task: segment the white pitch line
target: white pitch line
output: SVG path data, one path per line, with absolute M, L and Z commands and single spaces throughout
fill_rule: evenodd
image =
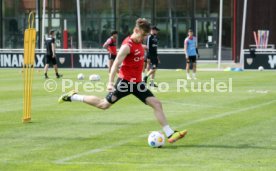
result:
M 140 138 L 148 135 L 146 134 L 142 134 L 144 135 L 136 136 L 135 138 L 129 139 L 107 146 L 104 147 L 91 150 L 81 153 L 64 158 L 57 160 L 53 163 L 62 164 L 68 164 L 72 162 L 67 162 L 74 159 L 80 158 L 87 155 L 94 154 L 104 151 L 108 149 L 114 148 L 128 143 L 138 138 Z M 229 116 L 233 114 L 243 112 L 249 110 L 251 110 L 268 105 L 273 104 L 276 100 L 272 100 L 270 101 L 256 105 L 247 107 L 232 111 L 226 112 L 212 116 L 203 118 L 179 125 L 175 128 L 191 125 L 202 122 L 214 119 L 223 118 L 221 117 Z
M 183 126 L 192 125 L 196 123 L 203 122 L 209 120 L 220 118 L 227 116 L 229 116 L 233 114 L 243 112 L 249 110 L 255 109 L 261 107 L 272 104 L 275 102 L 276 102 L 276 100 L 272 100 L 268 102 L 267 102 L 257 105 L 244 108 L 239 109 L 237 110 L 226 112 L 216 115 L 208 117 L 207 117 L 200 119 L 192 121 L 186 124 L 182 124 L 177 127 Z

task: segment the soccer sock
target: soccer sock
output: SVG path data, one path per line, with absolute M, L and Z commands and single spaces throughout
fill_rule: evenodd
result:
M 44 73 L 45 77 L 49 76 L 47 74 L 47 73 Z
M 163 131 L 164 131 L 167 137 L 171 136 L 174 132 L 169 125 L 167 125 L 163 127 Z
M 196 77 L 196 73 L 195 73 L 192 74 L 194 79 Z
M 151 79 L 150 81 L 153 86 L 154 83 L 154 79 Z
M 58 72 L 56 72 L 56 76 L 59 76 Z
M 84 100 L 84 96 L 82 95 L 75 94 L 71 96 L 71 101 L 76 101 L 83 102 Z
M 142 77 L 143 79 L 146 75 L 143 71 L 142 73 Z
M 187 77 L 190 77 L 190 74 L 188 73 L 186 73 Z

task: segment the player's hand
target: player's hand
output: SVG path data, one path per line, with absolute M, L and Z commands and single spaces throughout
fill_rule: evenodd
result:
M 200 59 L 200 55 L 198 53 L 197 58 Z
M 57 55 L 53 55 L 52 58 L 55 58 L 56 56 Z
M 112 92 L 116 91 L 115 90 L 114 85 L 112 82 L 109 82 L 107 86 L 107 91 Z
M 142 44 L 142 47 L 146 50 L 148 50 L 148 47 L 146 45 Z

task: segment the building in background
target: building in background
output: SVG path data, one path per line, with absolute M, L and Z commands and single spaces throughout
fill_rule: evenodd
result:
M 121 0 L 80 0 L 81 32 L 82 48 L 100 48 L 112 30 L 119 30 L 118 45 L 127 36 L 132 32 L 134 21 L 139 17 L 147 18 L 161 30 L 159 34 L 159 48 L 183 48 L 183 43 L 189 28 L 192 28 L 198 38 L 199 47 L 202 59 L 217 59 L 217 55 L 219 10 L 220 0 Z M 36 11 L 36 27 L 38 31 L 37 38 L 37 48 L 44 47 L 41 43 L 44 37 L 41 33 L 42 27 L 42 10 L 43 0 L 2 0 L 0 6 L 0 48 L 4 49 L 17 48 L 23 48 L 23 35 L 24 31 L 27 27 L 28 13 L 33 10 Z M 77 5 L 77 0 L 46 0 L 45 33 L 52 29 L 57 29 L 56 41 L 58 49 L 63 47 L 63 40 L 64 20 L 67 20 L 68 40 L 68 44 L 69 48 L 78 48 Z M 243 4 L 243 0 L 224 0 L 223 9 L 223 14 L 222 53 L 223 59 L 233 60 L 237 60 L 239 56 L 241 28 Z M 261 3 L 257 0 L 252 0 L 248 2 L 248 15 L 246 31 L 245 48 L 250 44 L 254 44 L 252 33 L 253 29 L 271 29 L 270 42 L 276 40 L 275 35 L 271 30 L 276 30 L 272 18 L 274 9 L 276 2 L 272 0 L 265 0 Z M 254 8 L 258 8 L 258 17 L 263 19 L 256 19 Z

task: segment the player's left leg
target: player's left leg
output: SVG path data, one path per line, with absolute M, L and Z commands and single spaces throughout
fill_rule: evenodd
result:
M 55 71 L 56 77 L 56 78 L 60 78 L 64 75 L 58 73 L 58 68 L 56 63 L 55 65 L 53 65 Z
M 157 70 L 156 67 L 150 70 L 154 71 L 151 73 L 150 79 L 151 77 L 150 82 L 150 86 L 153 87 L 158 87 L 154 82 L 156 71 Z
M 154 82 L 155 76 L 157 69 L 158 65 L 158 61 L 156 57 L 156 60 L 153 61 L 151 65 L 151 69 L 153 72 L 151 74 L 151 79 L 150 86 L 153 87 L 158 87 Z
M 149 77 L 151 78 L 150 82 L 151 80 L 150 85 L 151 86 L 158 87 L 156 86 L 158 85 L 154 84 L 154 81 L 156 69 L 152 68 L 151 68 L 149 72 L 148 72 L 146 76 L 143 77 L 143 80 L 146 84 Z
M 156 118 L 162 127 L 167 137 L 169 142 L 172 143 L 182 138 L 187 134 L 187 130 L 179 131 L 175 131 L 170 127 L 168 123 L 165 115 L 163 110 L 162 103 L 152 94 L 150 90 L 147 89 L 144 83 L 140 83 L 135 87 L 134 88 L 133 95 L 134 95 L 143 102 L 153 108 L 154 112 L 154 114 Z
M 49 78 L 47 74 L 49 66 L 49 64 L 45 64 L 44 71 L 45 79 L 48 79 Z
M 50 60 L 51 62 L 51 55 L 46 55 L 45 62 L 44 73 L 45 79 L 48 79 L 49 78 L 47 74 L 49 66 Z
M 196 80 L 197 79 L 196 76 L 196 71 L 197 67 L 196 69 L 197 66 L 196 61 L 196 57 L 195 55 L 192 61 L 193 67 L 193 79 Z
M 64 75 L 59 74 L 58 72 L 58 68 L 55 56 L 53 59 L 52 57 L 52 63 L 55 71 L 56 77 L 56 78 L 60 78 Z
M 190 59 L 188 59 L 191 57 L 189 57 L 187 58 L 186 59 L 186 74 L 187 80 L 191 80 L 190 73 L 189 74 L 190 68 Z
M 162 105 L 160 101 L 155 97 L 149 97 L 146 99 L 146 103 L 153 108 L 155 116 L 159 122 L 162 126 L 165 133 L 168 138 L 168 142 L 171 143 L 173 143 L 182 138 L 187 134 L 187 130 L 179 131 L 174 131 L 168 124 L 167 120 L 163 111 Z
M 109 62 L 108 69 L 109 73 L 110 73 L 112 66 L 114 62 L 114 60 L 110 59 Z
M 168 125 L 168 124 L 167 120 L 163 111 L 162 105 L 161 103 L 156 97 L 152 96 L 153 97 L 148 97 L 146 100 L 146 104 L 147 104 L 153 108 L 155 116 L 158 121 L 163 127 L 167 125 Z M 171 134 L 174 132 L 169 133 Z
M 154 83 L 154 79 L 155 73 L 158 65 L 158 61 L 157 58 L 158 57 L 154 58 L 151 59 L 150 70 L 147 74 L 143 79 L 144 82 L 147 83 L 147 79 L 150 77 L 151 77 L 151 81 L 150 86 L 157 87 L 156 83 L 155 85 Z
M 150 70 L 150 66 L 151 60 L 149 59 L 147 59 L 147 64 L 146 71 L 149 72 Z

